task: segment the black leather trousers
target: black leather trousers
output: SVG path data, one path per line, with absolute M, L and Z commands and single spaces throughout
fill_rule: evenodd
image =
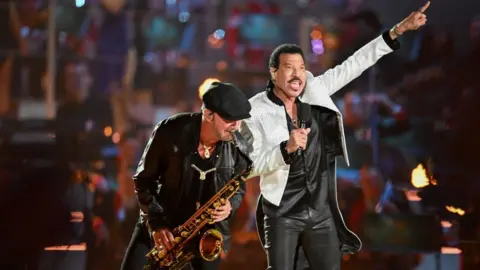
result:
M 325 214 L 325 210 L 321 212 L 308 208 L 300 212 L 286 217 L 274 217 L 264 216 L 265 232 L 265 245 L 268 261 L 268 270 L 294 270 L 301 269 L 324 270 L 336 270 L 340 269 L 341 255 L 339 242 L 333 218 L 330 214 Z M 305 256 L 307 262 L 301 257 Z

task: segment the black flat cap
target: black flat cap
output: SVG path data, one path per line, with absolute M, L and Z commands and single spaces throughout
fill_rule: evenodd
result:
M 250 118 L 250 114 L 251 106 L 245 94 L 239 89 L 235 85 L 228 83 L 217 82 L 213 82 L 201 98 L 206 108 L 219 115 L 224 119 L 230 121 L 235 121 Z

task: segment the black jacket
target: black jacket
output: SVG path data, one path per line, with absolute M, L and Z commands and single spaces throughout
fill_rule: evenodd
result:
M 336 113 L 329 109 L 322 107 L 311 105 L 312 116 L 317 122 L 320 128 L 319 136 L 321 137 L 320 141 L 324 142 L 321 155 L 321 170 L 327 170 L 326 178 L 328 176 L 328 202 L 332 213 L 340 243 L 340 249 L 342 253 L 347 253 L 352 254 L 359 251 L 361 246 L 361 241 L 354 233 L 347 228 L 338 204 L 337 192 L 336 169 L 336 157 L 342 155 L 341 137 L 339 133 Z M 262 245 L 265 243 L 262 204 L 262 196 L 260 196 L 257 208 L 257 228 Z
M 199 142 L 202 115 L 198 113 L 182 113 L 163 120 L 155 128 L 148 142 L 133 178 L 135 182 L 135 189 L 142 213 L 141 218 L 142 224 L 146 221 L 152 230 L 164 227 L 172 229 L 182 224 L 173 224 L 172 220 L 178 212 L 182 210 L 180 195 L 192 180 L 193 174 L 191 167 L 191 157 L 197 150 Z M 247 144 L 237 131 L 234 142 L 220 142 L 217 146 L 220 154 L 216 160 L 215 184 L 215 191 L 219 191 L 233 176 L 243 172 L 248 173 L 252 163 L 247 154 Z M 238 192 L 231 197 L 232 215 L 239 207 L 245 193 L 245 183 L 241 180 L 242 183 Z M 228 219 L 216 224 L 216 228 L 224 235 L 225 250 L 229 245 L 229 232 Z
M 326 169 L 328 173 L 328 194 L 331 211 L 334 218 L 338 236 L 341 244 L 340 248 L 343 253 L 349 253 L 351 254 L 359 251 L 362 244 L 359 238 L 353 232 L 348 229 L 344 220 L 338 204 L 338 198 L 336 172 L 336 157 L 343 156 L 341 138 L 338 128 L 338 120 L 335 112 L 326 108 L 316 106 L 312 106 L 312 117 L 315 118 L 323 130 L 320 135 L 322 137 L 324 144 L 322 150 L 326 153 L 322 155 L 322 161 L 326 165 Z

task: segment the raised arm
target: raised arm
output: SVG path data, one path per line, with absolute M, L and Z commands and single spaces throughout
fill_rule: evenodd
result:
M 416 11 L 413 12 L 407 17 L 391 29 L 385 32 L 380 36 L 376 38 L 358 50 L 351 56 L 341 64 L 329 70 L 323 74 L 314 78 L 314 83 L 318 83 L 327 89 L 330 96 L 362 74 L 367 69 L 375 64 L 383 56 L 390 53 L 396 49 L 400 48 L 400 44 L 397 39 L 399 36 L 408 31 L 416 30 L 426 23 L 426 16 L 424 13 L 431 3 L 428 1 L 425 5 Z
M 327 89 L 329 95 L 333 95 L 333 94 L 358 77 L 367 69 L 375 64 L 383 56 L 390 53 L 394 50 L 400 47 L 399 41 L 391 39 L 388 30 L 380 36 L 376 38 L 361 48 L 339 65 L 327 71 L 323 74 L 314 78 L 314 83 L 319 83 L 323 85 L 324 89 Z

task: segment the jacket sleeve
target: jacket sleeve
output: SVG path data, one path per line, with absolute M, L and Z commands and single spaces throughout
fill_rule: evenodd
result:
M 155 230 L 161 227 L 168 226 L 169 220 L 166 212 L 162 204 L 159 203 L 155 196 L 157 190 L 163 179 L 161 177 L 164 173 L 168 165 L 166 157 L 168 156 L 165 150 L 165 138 L 166 128 L 160 123 L 154 129 L 146 146 L 136 171 L 133 177 L 137 198 L 140 208 L 142 217 L 147 220 L 147 224 L 151 230 Z
M 230 199 L 230 201 L 232 209 L 229 218 L 233 216 L 240 207 L 246 192 L 246 182 L 241 180 L 239 189 Z
M 232 217 L 240 207 L 246 192 L 246 181 L 242 180 L 241 179 L 239 190 L 230 198 L 230 202 L 232 207 L 232 211 L 230 217 Z M 238 151 L 237 154 L 235 170 L 235 176 L 241 173 L 244 174 L 243 177 L 248 177 L 248 169 L 251 168 L 251 161 L 243 154 Z
M 400 47 L 400 44 L 398 40 L 392 40 L 389 34 L 389 31 L 385 31 L 383 34 L 369 42 L 361 48 L 339 65 L 327 71 L 323 74 L 314 78 L 314 83 L 321 83 L 328 91 L 329 95 L 333 95 L 333 94 L 358 77 L 367 69 L 375 64 L 383 56 L 390 53 Z
M 280 145 L 269 146 L 266 142 L 263 142 L 264 138 L 262 134 L 261 127 L 258 118 L 252 116 L 251 118 L 243 121 L 241 127 L 241 134 L 247 141 L 251 145 L 249 155 L 253 162 L 253 169 L 248 178 L 272 172 L 287 164 L 282 154 L 281 147 Z

